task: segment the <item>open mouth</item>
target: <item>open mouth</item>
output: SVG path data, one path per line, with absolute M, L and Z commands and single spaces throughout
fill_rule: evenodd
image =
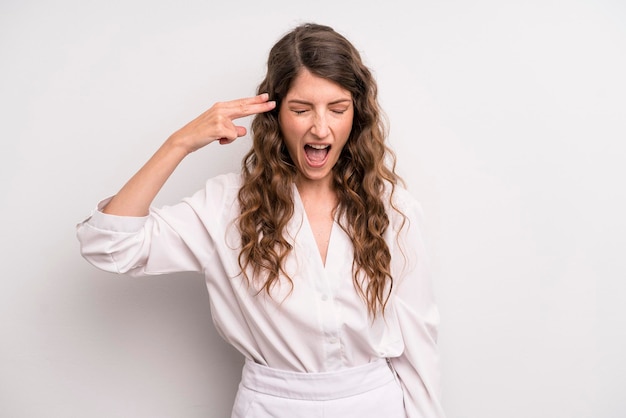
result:
M 320 165 L 324 163 L 328 155 L 330 149 L 330 145 L 312 144 L 306 144 L 304 148 L 307 159 L 311 165 Z

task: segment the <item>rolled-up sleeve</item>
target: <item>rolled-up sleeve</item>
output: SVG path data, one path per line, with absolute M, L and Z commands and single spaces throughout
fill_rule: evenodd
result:
M 192 203 L 204 198 L 204 190 L 192 198 L 175 205 L 159 209 L 151 208 L 148 217 L 130 217 L 107 214 L 101 211 L 109 199 L 100 202 L 92 214 L 75 227 L 80 246 L 81 255 L 90 263 L 100 269 L 115 273 L 137 276 L 162 274 L 186 271 L 202 271 L 201 258 L 206 259 L 214 249 L 213 242 Z
M 406 414 L 408 418 L 444 418 L 445 416 L 441 402 L 440 367 L 440 358 L 437 343 L 439 314 L 434 295 L 429 264 L 420 230 L 421 216 L 421 209 L 417 201 L 408 201 L 399 206 L 407 217 L 398 242 L 401 249 L 395 253 L 396 272 L 400 272 L 395 290 L 394 305 L 405 348 L 401 356 L 390 359 L 397 373 L 404 392 Z

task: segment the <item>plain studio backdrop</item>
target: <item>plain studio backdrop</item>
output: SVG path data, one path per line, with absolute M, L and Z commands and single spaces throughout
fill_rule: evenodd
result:
M 189 274 L 133 279 L 99 271 L 80 258 L 74 227 L 105 197 L 115 193 L 171 133 L 217 101 L 253 95 L 263 75 L 269 46 L 295 25 L 309 20 L 330 25 L 353 41 L 379 81 L 381 102 L 391 121 L 390 143 L 399 158 L 398 169 L 424 207 L 426 233 L 442 320 L 440 339 L 443 367 L 444 406 L 450 418 L 619 418 L 626 416 L 626 302 L 626 195 L 626 3 L 617 0 L 541 1 L 270 1 L 54 1 L 3 0 L 0 6 L 0 196 L 2 277 L 0 281 L 0 416 L 14 418 L 47 417 L 220 418 L 229 416 L 243 358 L 226 344 L 213 329 L 203 278 Z M 211 145 L 186 159 L 157 198 L 156 204 L 172 203 L 194 192 L 212 175 L 237 169 L 250 141 L 246 136 L 230 146 Z

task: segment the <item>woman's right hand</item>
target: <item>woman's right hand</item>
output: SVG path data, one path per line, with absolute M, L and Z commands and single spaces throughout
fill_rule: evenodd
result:
M 267 92 L 257 96 L 216 103 L 206 111 L 170 136 L 168 141 L 177 146 L 182 146 L 189 154 L 217 140 L 222 144 L 228 144 L 245 135 L 247 131 L 245 127 L 237 125 L 233 122 L 237 119 L 256 114 L 271 111 L 277 104 L 273 101 L 269 101 Z
M 257 96 L 225 102 L 217 103 L 198 117 L 170 136 L 144 165 L 119 191 L 101 211 L 120 216 L 144 216 L 148 214 L 150 204 L 168 178 L 179 164 L 188 154 L 201 148 L 215 141 L 225 144 L 229 143 L 246 134 L 246 128 L 233 124 L 236 119 L 272 110 L 276 105 L 274 101 L 268 101 L 268 94 L 262 94 Z

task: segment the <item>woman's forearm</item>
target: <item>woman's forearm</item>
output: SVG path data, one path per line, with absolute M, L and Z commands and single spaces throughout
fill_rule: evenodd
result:
M 119 191 L 102 210 L 104 213 L 122 216 L 147 216 L 150 205 L 167 180 L 188 153 L 185 148 L 177 144 L 171 140 L 166 141 L 143 166 Z

